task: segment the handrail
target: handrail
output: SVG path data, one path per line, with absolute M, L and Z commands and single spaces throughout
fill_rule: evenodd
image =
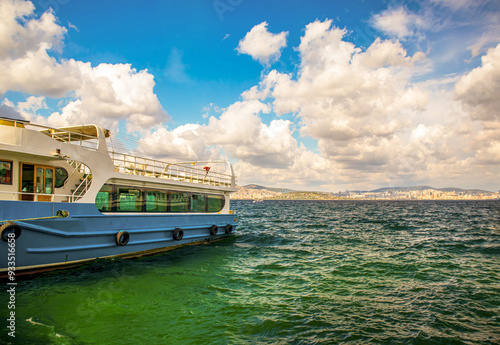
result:
M 92 181 L 91 175 L 89 173 L 77 187 L 73 193 L 72 196 L 71 200 L 74 201 L 76 197 L 77 199 L 77 200 L 83 197 L 86 193 L 87 192 Z M 79 189 L 83 186 L 82 190 Z
M 115 172 L 173 180 L 210 185 L 222 187 L 234 187 L 234 178 L 232 174 L 227 174 L 213 171 L 209 171 L 195 167 L 185 166 L 188 164 L 194 164 L 197 162 L 170 163 L 153 159 L 145 158 L 117 152 L 109 151 L 110 156 L 113 161 Z M 220 162 L 201 162 L 204 163 L 222 163 Z
M 75 144 L 86 148 L 93 149 L 97 149 L 98 143 L 97 141 L 98 137 L 92 135 L 81 133 L 75 132 L 67 129 L 61 128 L 55 128 L 31 123 L 28 121 L 24 121 L 6 118 L 1 117 L 1 120 L 14 123 L 14 127 L 18 127 L 31 129 L 27 127 L 32 127 L 42 133 L 58 141 L 68 143 Z

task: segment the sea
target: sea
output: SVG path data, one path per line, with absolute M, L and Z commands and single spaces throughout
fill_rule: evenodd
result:
M 238 224 L 236 235 L 215 243 L 184 247 L 162 254 L 132 259 L 100 260 L 74 269 L 51 272 L 17 282 L 15 299 L 15 339 L 5 325 L 0 331 L 0 343 L 7 344 L 500 344 L 500 201 L 339 201 L 232 201 L 232 208 L 237 212 Z M 3 323 L 9 316 L 7 292 L 3 292 L 0 308 Z

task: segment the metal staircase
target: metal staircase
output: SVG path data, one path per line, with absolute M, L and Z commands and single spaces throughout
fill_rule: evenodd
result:
M 73 160 L 67 159 L 68 164 L 74 168 L 72 172 L 71 172 L 66 180 L 65 185 L 69 181 L 70 177 L 76 173 L 80 173 L 83 174 L 83 178 L 80 178 L 80 183 L 75 184 L 75 189 L 71 189 L 71 196 L 68 196 L 68 202 L 74 202 L 82 198 L 86 193 L 90 187 L 92 182 L 92 176 L 89 168 L 85 164 Z

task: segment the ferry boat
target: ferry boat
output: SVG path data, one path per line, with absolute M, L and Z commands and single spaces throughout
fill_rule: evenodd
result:
M 97 125 L 85 125 L 61 128 L 51 128 L 24 121 L 2 117 L 0 124 L 0 276 L 5 276 L 11 270 L 28 272 L 70 266 L 98 258 L 135 256 L 168 250 L 180 245 L 216 240 L 233 234 L 237 225 L 236 215 L 230 208 L 229 195 L 236 190 L 234 170 L 229 162 L 167 162 L 116 152 L 108 147 L 110 132 Z

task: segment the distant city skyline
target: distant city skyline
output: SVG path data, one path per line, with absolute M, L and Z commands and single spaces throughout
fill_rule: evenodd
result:
M 376 190 L 366 191 L 339 191 L 338 193 L 332 192 L 298 191 L 288 190 L 277 188 L 269 188 L 257 185 L 250 185 L 246 186 L 238 186 L 236 193 L 231 195 L 231 199 L 250 200 L 330 200 L 343 199 L 366 200 L 500 200 L 500 191 L 494 192 L 479 190 L 466 190 L 451 187 L 441 190 L 428 186 L 384 188 Z
M 198 160 L 227 159 L 232 162 L 240 185 L 252 183 L 311 191 L 371 190 L 383 187 L 421 185 L 483 189 L 496 192 L 500 189 L 500 2 L 493 0 L 363 1 L 289 1 L 201 0 L 148 2 L 111 0 L 107 1 L 48 1 L 2 0 L 0 4 L 0 116 L 12 116 L 54 127 L 94 122 L 116 133 L 115 141 L 138 155 L 159 159 Z

